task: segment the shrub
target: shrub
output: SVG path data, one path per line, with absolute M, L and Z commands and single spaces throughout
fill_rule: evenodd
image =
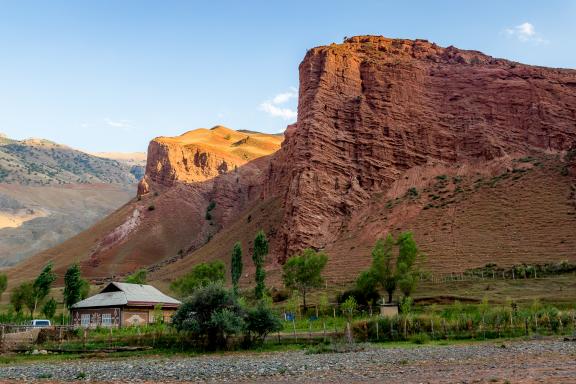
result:
M 270 294 L 273 302 L 275 303 L 282 302 L 288 299 L 291 295 L 291 291 L 290 291 L 286 289 L 278 289 L 274 287 L 270 289 Z
M 185 301 L 174 315 L 172 320 L 173 324 L 178 331 L 187 332 L 199 340 L 204 342 L 204 346 L 211 349 L 227 347 L 228 336 L 240 332 L 244 326 L 244 311 L 239 304 L 235 295 L 226 289 L 220 283 L 212 283 L 195 291 L 189 299 Z
M 185 297 L 192 294 L 197 289 L 203 286 L 218 282 L 223 283 L 225 280 L 225 266 L 223 262 L 219 260 L 207 263 L 201 263 L 197 265 L 187 274 L 172 282 L 170 288 L 182 297 Z
M 419 196 L 419 193 L 417 189 L 418 188 L 412 187 L 408 189 L 407 195 L 412 198 L 415 198 Z
M 246 330 L 250 339 L 253 333 L 258 341 L 263 342 L 269 333 L 279 331 L 282 329 L 282 324 L 280 320 L 272 311 L 269 307 L 262 303 L 259 303 L 256 307 L 249 310 L 246 319 Z
M 425 344 L 429 342 L 430 342 L 430 338 L 428 334 L 426 333 L 419 333 L 410 337 L 410 341 L 415 344 Z
M 147 270 L 145 269 L 139 269 L 132 274 L 126 277 L 125 281 L 126 283 L 137 284 L 146 284 L 147 276 Z

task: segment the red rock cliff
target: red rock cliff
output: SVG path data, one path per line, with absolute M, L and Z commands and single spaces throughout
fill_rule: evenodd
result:
M 269 168 L 265 194 L 283 196 L 285 212 L 280 234 L 283 250 L 280 260 L 295 250 L 308 246 L 322 248 L 335 239 L 352 211 L 360 207 L 372 193 L 385 190 L 408 169 L 417 165 L 482 161 L 504 156 L 521 154 L 535 148 L 548 151 L 565 151 L 576 141 L 576 71 L 529 66 L 487 56 L 479 52 L 459 50 L 453 47 L 443 48 L 423 40 L 401 40 L 370 36 L 348 38 L 344 43 L 310 49 L 300 66 L 300 89 L 297 124 L 289 127 L 281 150 L 277 152 Z

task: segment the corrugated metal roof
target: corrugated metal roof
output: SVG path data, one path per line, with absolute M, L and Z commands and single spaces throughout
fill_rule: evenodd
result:
M 154 287 L 150 285 L 133 284 L 116 282 L 111 282 L 98 294 L 81 301 L 73 305 L 72 308 L 80 308 L 97 307 L 133 304 L 135 305 L 142 304 L 166 304 L 179 305 L 181 302 L 164 294 Z

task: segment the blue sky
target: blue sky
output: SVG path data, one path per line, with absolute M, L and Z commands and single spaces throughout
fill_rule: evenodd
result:
M 531 64 L 559 67 L 576 68 L 576 1 L 367 1 L 268 1 L 78 0 L 0 0 L 0 131 L 14 138 L 42 137 L 88 151 L 144 151 L 151 138 L 161 135 L 176 135 L 191 129 L 223 124 L 232 128 L 279 132 L 295 119 L 296 100 L 294 93 L 298 85 L 298 65 L 308 48 L 341 41 L 345 35 L 372 34 L 403 38 L 424 38 L 444 46 L 451 45 Z

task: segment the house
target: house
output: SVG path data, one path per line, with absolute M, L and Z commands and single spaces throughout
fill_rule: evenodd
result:
M 149 324 L 155 322 L 155 316 L 160 313 L 165 322 L 170 322 L 172 316 L 180 305 L 181 302 L 164 294 L 154 287 L 149 285 L 134 284 L 115 282 L 111 282 L 99 293 L 73 305 L 71 309 L 72 325 L 79 327 L 95 327 L 99 326 L 108 327 L 114 327 Z

